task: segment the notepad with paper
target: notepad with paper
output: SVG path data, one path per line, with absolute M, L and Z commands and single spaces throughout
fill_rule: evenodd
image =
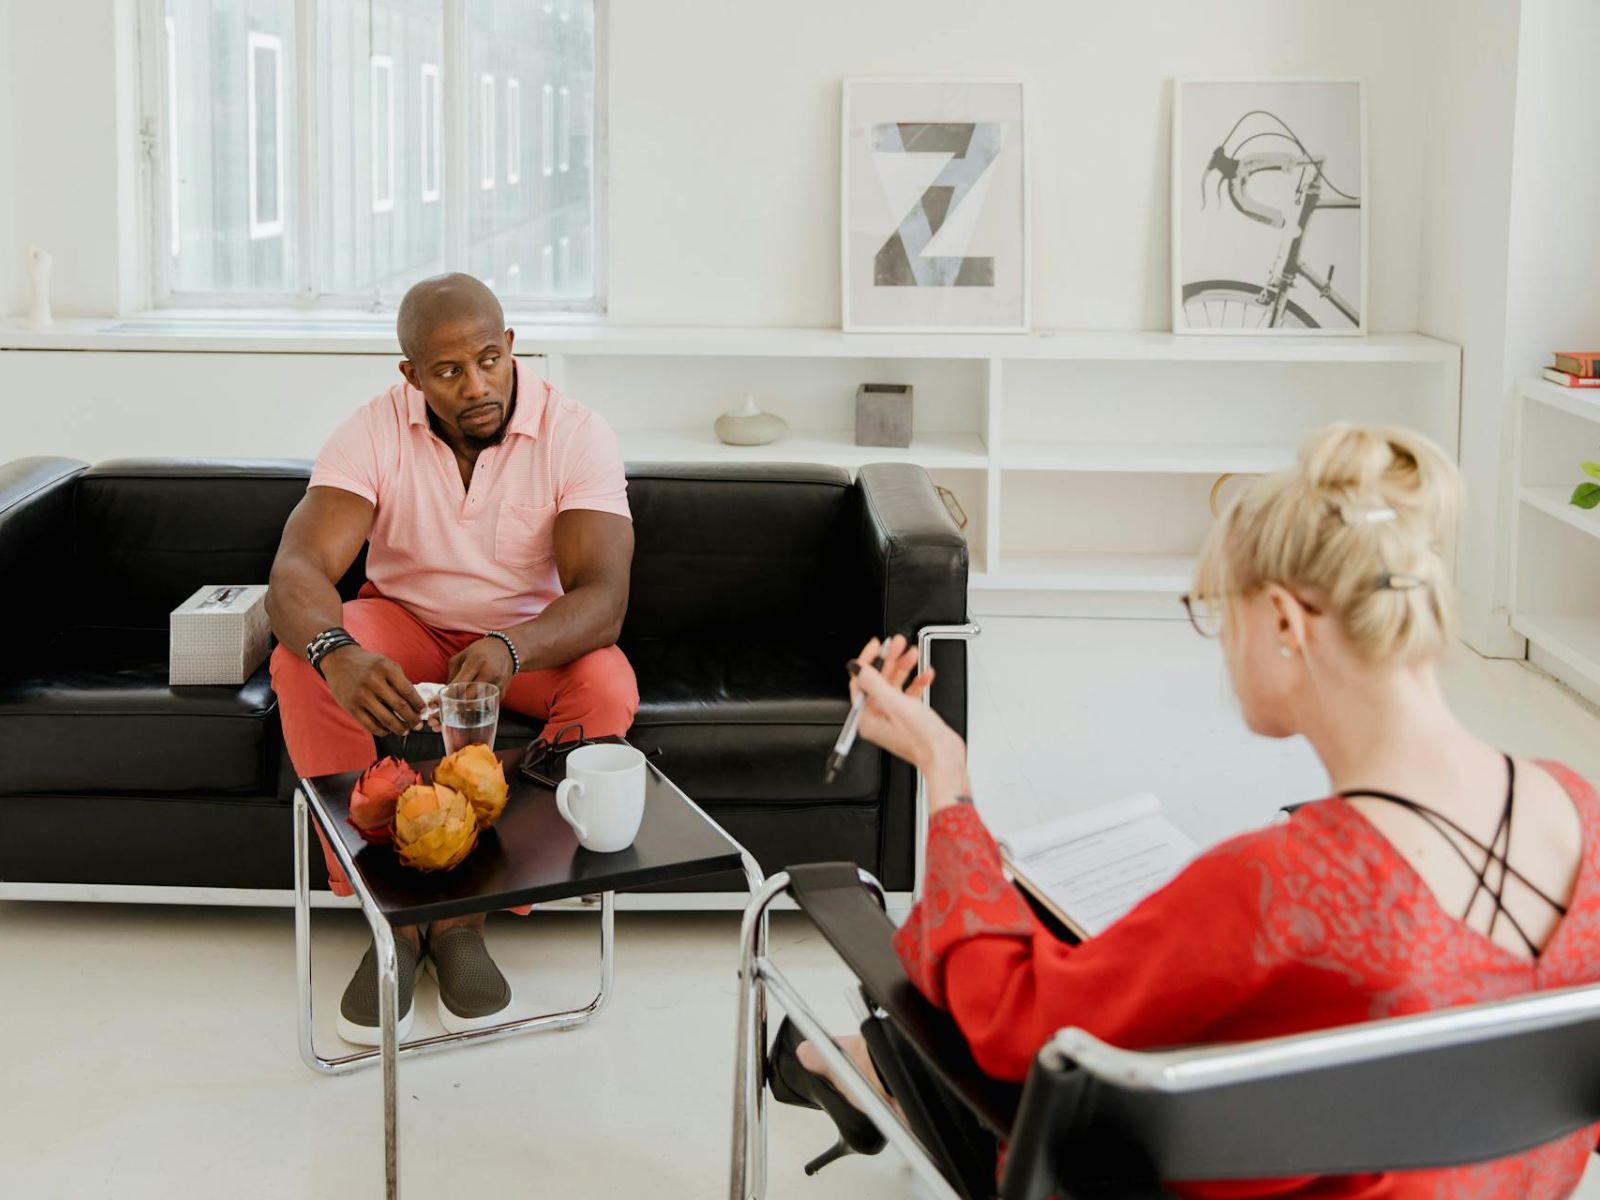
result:
M 1005 835 L 998 840 L 1005 864 L 1016 880 L 1042 908 L 1080 939 L 1098 935 L 1142 900 L 1174 878 L 1200 849 L 1195 842 L 1169 820 L 1154 795 L 1139 794 Z

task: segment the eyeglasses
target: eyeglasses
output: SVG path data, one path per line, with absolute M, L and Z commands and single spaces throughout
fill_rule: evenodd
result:
M 565 756 L 579 747 L 591 743 L 585 738 L 582 723 L 573 723 L 560 728 L 550 739 L 542 736 L 529 745 L 519 769 L 523 777 L 532 781 L 549 785 L 552 778 L 558 780 L 564 773 L 563 769 Z
M 1180 599 L 1190 624 L 1202 638 L 1214 639 L 1220 636 L 1222 623 L 1221 607 L 1213 607 L 1213 603 L 1187 592 Z
M 1217 639 L 1222 632 L 1223 614 L 1221 606 L 1214 598 L 1198 597 L 1189 592 L 1180 598 L 1190 624 L 1200 636 L 1209 639 Z M 1285 588 L 1293 599 L 1311 616 L 1321 615 L 1322 610 L 1291 590 Z

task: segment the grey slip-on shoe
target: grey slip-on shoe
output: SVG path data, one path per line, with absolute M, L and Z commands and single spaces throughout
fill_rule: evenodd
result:
M 479 932 L 468 927 L 455 926 L 429 939 L 427 967 L 439 984 L 438 1018 L 445 1029 L 453 1033 L 468 1032 L 498 1024 L 511 1006 L 513 998 L 510 985 L 490 956 Z
M 337 1025 L 339 1034 L 345 1041 L 362 1046 L 378 1046 L 381 1042 L 378 1012 L 378 982 L 375 946 L 370 943 L 341 999 Z M 414 1015 L 414 990 L 419 953 L 407 938 L 397 937 L 395 941 L 398 977 L 400 1015 L 397 1030 L 397 1039 L 403 1039 L 409 1031 Z

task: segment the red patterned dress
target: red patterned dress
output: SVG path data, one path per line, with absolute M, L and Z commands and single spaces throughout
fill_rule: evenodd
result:
M 1536 959 L 1505 949 L 1443 909 L 1408 861 L 1344 799 L 1336 797 L 1300 808 L 1290 820 L 1238 837 L 1208 852 L 1103 934 L 1079 946 L 1065 945 L 1044 928 L 1003 874 L 996 844 L 972 807 L 959 804 L 936 813 L 931 825 L 923 896 L 895 937 L 898 954 L 921 991 L 954 1016 L 984 1070 L 999 1078 L 1021 1082 L 1041 1046 L 1059 1029 L 1073 1024 L 1125 1049 L 1228 1042 L 1296 1033 L 1600 980 L 1600 802 L 1587 782 L 1560 765 L 1540 764 L 1570 793 L 1581 819 L 1584 861 L 1566 913 Z M 1592 1128 L 1519 1155 L 1469 1167 L 1350 1177 L 1191 1183 L 1173 1190 L 1196 1197 L 1296 1196 L 1381 1198 L 1560 1197 L 1575 1189 L 1600 1130 Z

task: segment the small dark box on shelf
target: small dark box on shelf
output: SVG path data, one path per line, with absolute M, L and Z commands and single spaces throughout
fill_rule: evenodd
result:
M 913 429 L 913 389 L 911 385 L 866 383 L 859 386 L 856 396 L 856 445 L 861 446 L 907 448 L 911 446 Z

